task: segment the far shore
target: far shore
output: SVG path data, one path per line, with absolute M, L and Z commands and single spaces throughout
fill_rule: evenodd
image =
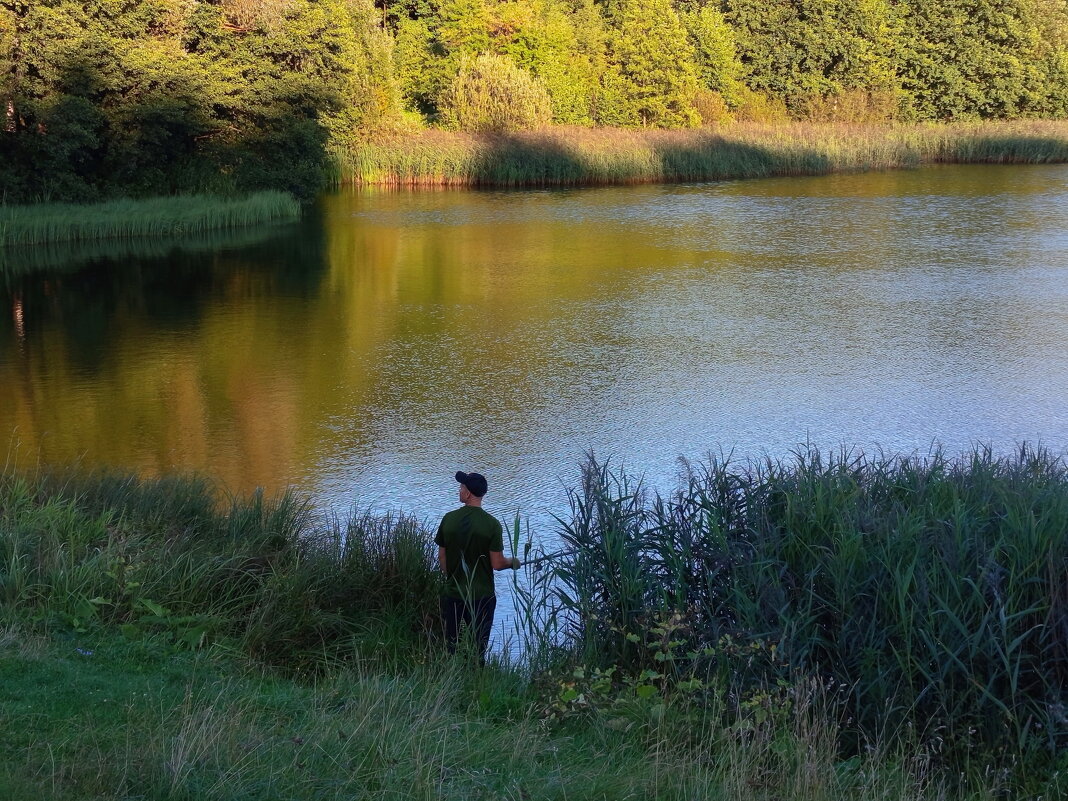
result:
M 332 149 L 334 184 L 406 188 L 467 187 L 540 188 L 710 181 L 782 176 L 805 176 L 915 168 L 935 164 L 1035 164 L 1068 162 L 1068 121 L 1035 120 L 1022 122 L 862 125 L 801 122 L 782 125 L 735 124 L 686 130 L 556 127 L 512 133 L 467 133 L 430 129 L 381 137 Z M 266 191 L 238 198 L 198 195 L 121 199 L 92 203 L 0 204 L 0 250 L 20 246 L 196 236 L 209 232 L 294 221 L 301 216 L 301 202 L 288 192 Z
M 340 184 L 412 187 L 453 186 L 542 187 L 707 181 L 779 176 L 803 176 L 910 168 L 946 163 L 1062 163 L 1068 160 L 1068 121 L 1039 121 L 863 125 L 801 122 L 783 125 L 735 124 L 687 130 L 588 128 L 556 126 L 535 131 L 474 134 L 431 129 L 367 141 L 333 150 Z

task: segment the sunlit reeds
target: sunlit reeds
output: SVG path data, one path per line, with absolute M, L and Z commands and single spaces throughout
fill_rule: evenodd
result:
M 293 196 L 283 192 L 259 192 L 243 198 L 229 198 L 195 195 L 139 199 L 124 199 L 92 204 L 66 204 L 0 205 L 0 246 L 29 245 L 47 242 L 83 242 L 108 239 L 129 239 L 143 237 L 172 237 L 253 226 L 259 224 L 299 220 L 301 212 L 300 204 Z
M 800 123 L 774 126 L 742 123 L 698 130 L 644 130 L 562 127 L 510 134 L 465 134 L 432 130 L 334 149 L 338 178 L 343 183 L 403 186 L 557 186 L 715 180 L 906 168 L 935 163 L 1047 163 L 1068 161 L 1068 123 L 1054 120 L 1007 123 L 895 125 L 867 125 Z

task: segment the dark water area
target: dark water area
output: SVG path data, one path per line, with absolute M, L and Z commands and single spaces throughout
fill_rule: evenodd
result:
M 487 506 L 507 518 L 518 508 L 542 527 L 562 508 L 586 450 L 625 465 L 662 490 L 672 487 L 683 457 L 698 461 L 705 453 L 782 457 L 803 443 L 922 455 L 938 442 L 952 454 L 984 442 L 1003 452 L 1024 441 L 1064 452 L 1068 436 L 1068 166 L 967 166 L 904 172 L 686 185 L 538 191 L 345 191 L 323 198 L 301 224 L 202 242 L 4 254 L 45 272 L 0 279 L 0 442 L 7 464 L 67 463 L 132 469 L 150 476 L 175 469 L 207 472 L 235 492 L 293 486 L 327 508 L 401 509 L 432 520 L 455 504 L 455 469 L 478 469 L 491 479 Z

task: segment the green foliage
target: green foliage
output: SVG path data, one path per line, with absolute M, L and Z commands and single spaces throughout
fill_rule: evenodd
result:
M 527 71 L 520 68 L 508 57 L 486 54 L 463 62 L 457 75 L 438 101 L 442 122 L 451 127 L 474 132 L 502 132 L 540 127 L 548 123 L 552 114 L 552 101 L 543 85 Z
M 1035 115 L 1049 105 L 1049 94 L 1060 92 L 1045 81 L 1055 77 L 1047 71 L 1052 65 L 1040 55 L 1050 49 L 1044 42 L 1038 4 L 1031 0 L 986 0 L 976 3 L 953 0 L 904 0 L 901 7 L 902 29 L 898 41 L 898 67 L 904 90 L 911 96 L 913 113 L 922 119 L 987 118 L 1009 118 Z M 1063 31 L 1064 9 L 1046 8 L 1060 24 L 1055 27 Z
M 698 87 L 693 50 L 681 23 L 669 0 L 616 0 L 606 6 L 610 31 L 606 52 L 607 68 L 602 77 L 602 90 L 595 117 L 600 124 L 621 126 L 690 127 L 700 122 L 692 103 Z
M 894 10 L 887 0 L 794 0 L 773 4 L 752 0 L 727 0 L 725 17 L 734 29 L 746 85 L 751 89 L 781 100 L 799 117 L 807 100 L 836 95 L 848 90 L 891 91 L 895 87 L 892 61 Z
M 548 91 L 552 101 L 553 122 L 565 124 L 588 124 L 592 122 L 591 103 L 597 91 L 598 71 L 576 27 L 584 20 L 594 20 L 600 25 L 600 18 L 595 9 L 583 16 L 570 12 L 559 0 L 506 0 L 495 5 L 494 46 L 497 51 L 512 58 L 518 66 L 529 71 L 538 78 Z
M 689 35 L 697 61 L 699 82 L 703 88 L 719 94 L 730 107 L 736 106 L 740 101 L 742 66 L 737 54 L 734 33 L 721 12 L 712 5 L 706 5 L 696 10 L 682 13 L 680 17 Z
M 1013 119 L 1068 116 L 1068 7 L 1060 0 L 790 0 L 771 4 L 758 0 L 430 0 L 128 0 L 118 12 L 112 0 L 0 0 L 0 182 L 7 202 L 88 201 L 119 196 L 195 193 L 233 194 L 272 188 L 311 198 L 336 176 L 331 154 L 431 124 L 475 130 L 503 130 L 542 124 L 677 128 L 742 121 L 782 125 L 792 120 L 868 124 L 895 121 Z M 496 107 L 489 118 L 461 121 L 458 116 L 487 103 Z M 516 73 L 500 61 L 492 70 L 472 67 L 483 56 L 504 58 L 524 73 Z M 501 110 L 513 100 L 520 106 L 513 116 Z
M 408 518 L 356 516 L 350 521 L 311 526 L 308 509 L 289 495 L 270 502 L 259 493 L 222 507 L 209 484 L 195 479 L 167 478 L 149 482 L 117 474 L 86 476 L 63 473 L 32 476 L 0 475 L 0 622 L 32 621 L 43 628 L 87 633 L 111 625 L 131 638 L 162 637 L 179 649 L 198 648 L 212 642 L 229 645 L 262 662 L 297 671 L 318 670 L 335 658 L 356 655 L 382 662 L 421 654 L 437 627 L 437 577 L 431 556 L 432 536 Z
M 292 0 L 270 3 L 187 3 L 176 0 L 134 0 L 118 15 L 107 1 L 52 0 L 44 3 L 4 3 L 0 39 L 7 69 L 2 86 L 6 114 L 5 147 L 14 157 L 1 166 L 9 200 L 90 200 L 100 196 L 204 190 L 227 192 L 254 189 L 284 189 L 305 198 L 324 187 L 327 175 L 326 144 L 329 138 L 343 139 L 359 128 L 373 127 L 395 110 L 388 38 L 373 25 L 373 6 L 359 0 Z

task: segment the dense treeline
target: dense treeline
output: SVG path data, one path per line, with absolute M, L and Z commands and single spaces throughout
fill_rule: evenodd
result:
M 4 108 L 0 179 L 7 200 L 88 199 L 111 194 L 282 188 L 307 196 L 329 179 L 329 147 L 429 124 L 471 131 L 524 129 L 545 124 L 687 127 L 739 119 L 766 122 L 795 119 L 859 122 L 1062 117 L 1068 115 L 1068 4 L 1061 0 L 634 0 L 212 0 L 0 0 L 0 93 Z

